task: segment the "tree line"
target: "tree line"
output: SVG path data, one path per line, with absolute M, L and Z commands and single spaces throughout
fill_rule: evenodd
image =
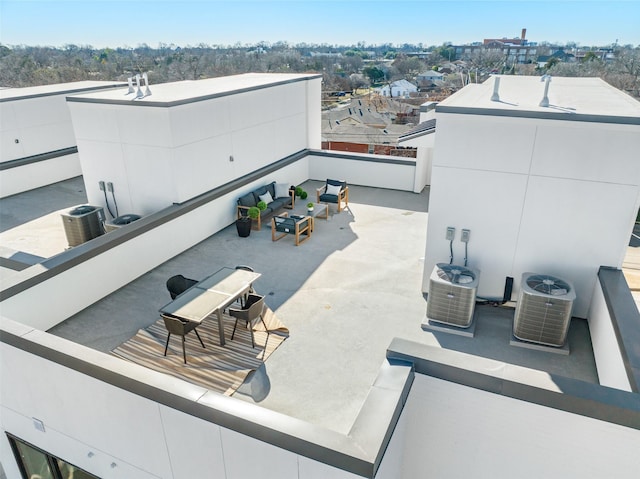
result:
M 431 46 L 405 44 L 398 46 L 387 44 L 373 46 L 362 43 L 346 46 L 295 44 L 280 42 L 275 44 L 262 43 L 251 45 L 217 46 L 204 44 L 182 47 L 171 44 L 160 44 L 155 48 L 143 44 L 133 48 L 124 47 L 96 49 L 90 46 L 66 45 L 62 47 L 34 46 L 8 46 L 0 44 L 0 87 L 24 87 L 87 80 L 122 81 L 139 73 L 147 72 L 151 84 L 208 78 L 250 72 L 322 73 L 324 91 L 349 91 L 374 84 L 392 81 L 403 78 L 414 82 L 417 74 L 450 63 L 451 45 Z M 604 61 L 595 55 L 586 55 L 583 61 L 571 63 L 554 62 L 541 69 L 534 64 L 516 65 L 505 71 L 505 59 L 495 52 L 477 51 L 464 60 L 463 68 L 470 79 L 472 75 L 486 76 L 498 69 L 501 73 L 532 75 L 547 73 L 557 76 L 597 76 L 640 99 L 640 47 L 627 46 L 615 48 L 613 61 Z M 444 87 L 459 87 L 463 81 L 459 71 L 444 78 Z M 551 52 L 554 47 L 542 45 L 539 50 Z M 429 54 L 416 56 L 414 52 L 425 52 Z

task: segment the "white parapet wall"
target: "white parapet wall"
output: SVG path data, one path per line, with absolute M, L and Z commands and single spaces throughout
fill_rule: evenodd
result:
M 66 97 L 97 90 L 106 90 L 119 87 L 122 83 L 97 81 L 83 81 L 61 84 L 21 88 L 9 88 L 0 90 L 0 197 L 5 197 L 81 175 L 81 170 L 70 113 L 66 101 Z
M 41 281 L 37 281 L 30 288 L 9 296 L 2 301 L 2 312 L 5 317 L 42 330 L 47 330 L 163 263 L 231 224 L 235 221 L 237 199 L 245 193 L 274 181 L 290 184 L 299 184 L 307 179 L 309 161 L 304 157 L 296 161 L 228 193 L 220 196 L 169 221 L 162 221 L 163 215 L 171 215 L 172 207 L 155 215 L 139 220 L 132 226 L 142 228 L 143 232 L 113 246 L 109 245 L 115 233 L 101 236 L 21 272 L 15 276 L 16 281 L 28 282 L 38 276 L 47 274 L 56 265 L 76 262 L 75 257 L 84 253 L 88 254 L 88 258 Z M 145 228 L 145 222 L 161 222 L 157 227 Z M 100 276 L 100 281 L 86 281 L 96 275 Z M 97 254 L 91 253 L 94 248 L 102 251 Z M 125 269 L 114 265 L 128 265 Z M 51 304 L 57 304 L 56 308 L 51 308 Z M 35 296 L 39 301 L 32 301 Z M 77 294 L 80 289 L 83 293 Z
M 0 355 L 3 367 L 11 371 L 29 371 L 30 380 L 25 382 L 23 374 L 2 374 L 1 379 L 2 394 L 0 408 L 2 432 L 19 433 L 20 439 L 104 479 L 121 479 L 188 478 L 197 477 L 205 470 L 210 477 L 233 478 L 257 477 L 271 479 L 312 479 L 317 478 L 356 479 L 358 476 L 219 425 L 107 383 L 83 373 L 1 342 Z M 148 391 L 161 390 L 174 396 L 175 404 L 192 404 L 194 408 L 211 417 L 232 415 L 243 409 L 246 415 L 238 420 L 264 419 L 267 423 L 281 420 L 281 415 L 243 401 L 218 394 L 188 383 L 27 327 L 4 321 L 3 330 L 38 344 L 58 349 L 62 355 L 71 355 L 99 368 L 110 368 L 114 374 L 142 378 L 148 385 Z M 0 459 L 8 478 L 20 477 L 6 437 L 3 433 L 0 442 Z M 299 423 L 298 430 L 313 429 L 311 425 L 287 417 L 289 424 Z M 324 435 L 336 444 L 341 441 L 341 435 L 327 430 Z M 122 424 L 137 424 L 132 428 L 123 429 Z
M 617 338 L 614 329 L 613 322 L 606 303 L 601 284 L 597 281 L 595 288 L 588 318 L 590 335 L 600 384 L 606 386 L 628 391 L 632 390 L 625 368 Z
M 405 437 L 394 437 L 388 447 L 393 450 L 397 441 L 401 441 L 403 453 L 401 470 L 397 472 L 396 479 L 411 479 L 419 477 L 453 477 L 538 479 L 542 477 L 573 479 L 595 477 L 636 478 L 640 469 L 640 431 L 630 428 L 528 402 L 510 398 L 425 375 L 416 376 L 401 419 Z
M 389 156 L 352 153 L 343 153 L 326 150 L 324 151 L 310 151 L 309 156 L 309 179 L 324 181 L 328 179 L 343 180 L 350 184 L 407 191 L 414 191 L 416 176 L 416 159 Z
M 0 166 L 0 198 L 4 198 L 16 194 L 45 186 L 72 178 L 79 177 L 82 173 L 79 158 L 77 152 L 68 154 L 64 154 L 40 161 L 4 169 Z

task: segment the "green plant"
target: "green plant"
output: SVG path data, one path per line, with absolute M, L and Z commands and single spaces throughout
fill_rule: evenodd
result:
M 248 209 L 247 214 L 251 219 L 255 219 L 259 218 L 260 214 L 260 210 L 257 206 L 253 206 Z
M 304 200 L 305 199 L 306 199 L 308 195 L 306 191 L 303 190 L 300 195 L 300 198 Z
M 295 188 L 295 196 L 296 196 L 300 197 L 303 192 L 303 189 L 299 186 Z
M 260 211 L 264 211 L 267 207 L 267 203 L 263 201 L 261 201 L 257 203 L 257 209 L 258 207 Z
M 308 204 L 307 202 L 307 208 L 309 209 L 313 209 L 314 207 L 314 206 L 313 202 L 309 202 Z

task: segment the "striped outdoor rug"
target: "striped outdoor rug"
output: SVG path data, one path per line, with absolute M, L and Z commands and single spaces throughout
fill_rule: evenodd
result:
M 204 320 L 197 330 L 205 345 L 204 350 L 193 331 L 186 335 L 187 365 L 183 361 L 181 337 L 172 334 L 166 356 L 163 355 L 167 337 L 167 332 L 162 319 L 147 328 L 139 330 L 135 336 L 113 350 L 112 354 L 157 371 L 165 373 L 221 393 L 225 395 L 232 395 L 243 382 L 249 373 L 258 368 L 261 364 L 288 336 L 288 330 L 268 307 L 265 307 L 264 319 L 270 334 L 266 345 L 267 335 L 261 322 L 254 325 L 254 334 L 256 347 L 252 349 L 250 332 L 240 320 L 233 341 L 231 337 L 235 319 L 226 314 L 223 315 L 226 344 L 222 348 L 219 344 L 218 325 L 215 314 Z

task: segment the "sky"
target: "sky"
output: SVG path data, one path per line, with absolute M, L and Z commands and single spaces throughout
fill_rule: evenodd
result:
M 490 38 L 520 38 L 522 28 L 527 28 L 526 38 L 533 42 L 565 43 L 574 42 L 581 46 L 635 45 L 640 45 L 640 0 L 605 1 L 589 0 L 484 1 L 480 0 L 412 0 L 406 1 L 384 0 L 288 0 L 236 0 L 78 0 L 64 1 L 42 0 L 0 0 L 0 43 L 7 45 L 49 46 L 60 47 L 70 44 L 99 48 L 134 47 L 144 44 L 154 48 L 160 44 L 191 45 L 248 45 L 264 42 L 270 43 L 352 45 L 362 42 L 369 45 L 404 44 L 440 45 L 444 43 L 463 44 Z

